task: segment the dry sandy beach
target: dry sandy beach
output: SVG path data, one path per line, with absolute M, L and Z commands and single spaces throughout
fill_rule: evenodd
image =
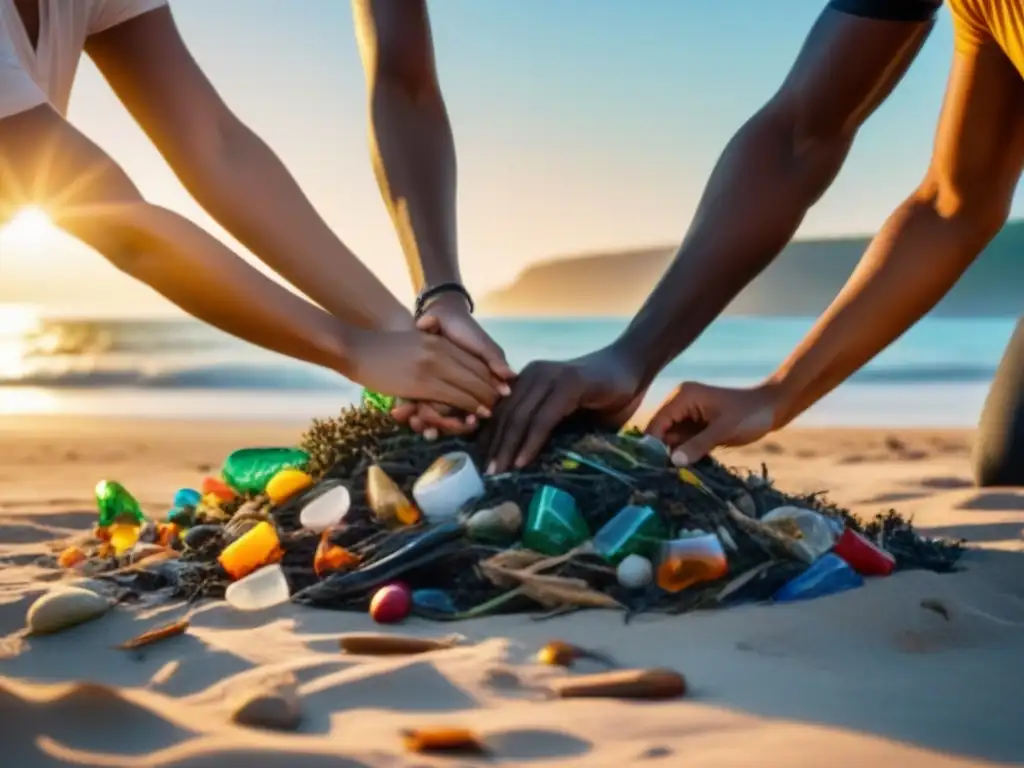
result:
M 27 607 L 60 575 L 39 562 L 57 539 L 86 530 L 95 519 L 91 490 L 101 476 L 122 480 L 152 512 L 162 511 L 176 488 L 193 483 L 235 447 L 294 442 L 302 427 L 142 422 L 0 417 L 0 747 L 5 765 L 230 766 L 393 766 L 502 764 L 597 766 L 864 766 L 955 766 L 1024 763 L 1021 699 L 1024 678 L 1024 490 L 977 491 L 969 485 L 969 431 L 802 430 L 726 455 L 727 463 L 756 467 L 765 460 L 780 487 L 793 491 L 830 489 L 832 499 L 867 516 L 894 506 L 928 533 L 967 537 L 973 545 L 959 574 L 908 573 L 872 582 L 858 590 L 806 603 L 742 608 L 680 617 L 642 616 L 627 627 L 619 614 L 593 611 L 538 623 L 525 616 L 499 617 L 454 625 L 468 640 L 461 647 L 417 657 L 381 659 L 346 657 L 337 650 L 338 634 L 375 629 L 367 616 L 285 607 L 250 615 L 213 603 L 116 609 L 102 618 L 54 636 L 27 639 L 22 632 Z M 554 673 L 529 661 L 539 646 L 553 637 L 603 649 L 627 665 L 673 667 L 687 675 L 690 696 L 670 703 L 538 700 L 530 688 Z M 297 734 L 231 726 L 228 715 L 240 692 L 294 685 L 303 715 Z M 493 758 L 425 758 L 402 751 L 401 729 L 446 723 L 472 728 L 493 748 Z M 189 633 L 134 653 L 111 648 L 141 631 L 186 615 L 192 620 Z M 454 627 L 410 620 L 399 631 L 436 637 Z

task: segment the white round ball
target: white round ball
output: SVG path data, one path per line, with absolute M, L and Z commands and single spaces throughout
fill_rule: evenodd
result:
M 632 554 L 622 560 L 616 571 L 618 582 L 622 586 L 631 590 L 645 586 L 651 582 L 653 577 L 653 565 L 650 560 L 640 555 Z

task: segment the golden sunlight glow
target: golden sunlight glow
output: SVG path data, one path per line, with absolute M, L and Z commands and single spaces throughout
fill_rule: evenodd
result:
M 0 244 L 32 248 L 40 247 L 55 230 L 49 215 L 41 208 L 37 206 L 28 206 L 23 208 L 4 226 L 0 230 Z

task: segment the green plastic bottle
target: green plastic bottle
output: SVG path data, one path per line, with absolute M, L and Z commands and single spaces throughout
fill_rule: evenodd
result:
M 115 523 L 140 524 L 145 521 L 145 517 L 137 500 L 118 482 L 106 480 L 102 480 L 95 486 L 95 493 L 99 516 L 99 525 L 103 527 L 109 526 Z
M 284 469 L 296 469 L 305 470 L 310 458 L 306 452 L 295 448 L 273 447 L 239 449 L 233 452 L 224 461 L 221 472 L 223 480 L 235 490 L 243 494 L 257 494 L 263 492 L 271 478 Z
M 595 552 L 611 563 L 616 565 L 628 556 L 634 554 L 650 558 L 656 554 L 660 546 L 669 536 L 668 529 L 656 511 L 648 506 L 626 505 L 594 535 L 593 544 Z
M 374 408 L 388 415 L 395 406 L 397 398 L 372 391 L 368 389 L 364 389 L 361 396 L 361 400 L 364 407 Z
M 586 541 L 591 536 L 586 522 L 580 514 L 574 496 L 554 486 L 544 485 L 537 489 L 531 501 L 522 541 L 525 546 L 534 551 L 551 556 L 561 555 Z

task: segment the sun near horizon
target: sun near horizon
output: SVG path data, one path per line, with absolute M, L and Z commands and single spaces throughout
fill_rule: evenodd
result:
M 4 245 L 26 249 L 37 249 L 46 244 L 47 239 L 53 236 L 57 232 L 48 213 L 42 207 L 35 205 L 29 205 L 22 208 L 6 223 L 0 227 L 0 248 Z

